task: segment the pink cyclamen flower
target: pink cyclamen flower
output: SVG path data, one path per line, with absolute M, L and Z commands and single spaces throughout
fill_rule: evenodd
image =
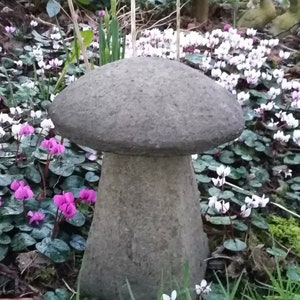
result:
M 66 219 L 69 219 L 73 217 L 76 213 L 76 208 L 74 200 L 74 196 L 73 193 L 69 192 L 67 192 L 60 195 L 55 195 L 54 198 L 54 202 L 57 206 L 60 211 L 62 212 Z
M 100 10 L 98 13 L 99 17 L 104 17 L 105 15 L 105 10 Z
M 30 198 L 32 198 L 34 194 L 33 193 L 30 187 L 26 185 L 25 186 L 21 186 L 15 191 L 14 196 L 16 199 L 23 200 Z
M 27 124 L 23 124 L 20 129 L 19 132 L 20 137 L 22 135 L 30 135 L 34 133 L 34 127 L 30 126 L 32 125 Z
M 54 154 L 58 155 L 63 153 L 65 150 L 65 146 L 61 144 L 54 138 L 50 138 L 49 140 L 45 139 L 41 142 L 41 146 L 47 149 L 50 154 Z
M 90 204 L 95 202 L 96 200 L 96 194 L 94 190 L 88 189 L 84 189 L 80 191 L 79 195 L 79 199 L 85 202 Z
M 2 201 L 2 197 L 0 197 L 0 208 L 2 206 L 3 202 Z
M 24 187 L 25 186 L 25 182 L 24 181 L 20 181 L 14 180 L 13 181 L 10 186 L 10 188 L 14 191 L 16 191 L 20 186 Z
M 224 31 L 230 31 L 228 30 L 232 27 L 231 26 L 230 24 L 225 24 L 223 28 Z
M 43 221 L 45 217 L 45 214 L 39 211 L 29 211 L 27 214 L 28 217 L 30 217 L 29 224 L 36 223 L 34 224 L 39 225 L 41 221 Z

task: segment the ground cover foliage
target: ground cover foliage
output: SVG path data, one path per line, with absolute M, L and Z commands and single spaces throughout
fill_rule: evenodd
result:
M 299 53 L 281 46 L 277 39 L 263 36 L 250 29 L 239 31 L 227 25 L 206 33 L 185 30 L 181 34 L 180 60 L 205 73 L 234 94 L 243 108 L 245 120 L 245 130 L 237 140 L 197 156 L 193 156 L 194 167 L 201 194 L 200 208 L 210 243 L 211 257 L 207 259 L 208 269 L 206 280 L 188 286 L 174 285 L 175 292 L 164 293 L 163 299 L 190 299 L 194 297 L 210 299 L 299 299 L 300 276 L 299 261 L 300 139 L 300 83 L 290 69 L 299 62 Z M 1 140 L 0 159 L 0 248 L 2 296 L 39 295 L 45 294 L 45 299 L 68 299 L 75 294 L 77 273 L 93 211 L 94 194 L 101 172 L 101 154 L 81 145 L 75 145 L 67 139 L 56 134 L 54 125 L 47 115 L 47 108 L 58 93 L 66 86 L 84 74 L 85 68 L 80 47 L 70 27 L 44 25 L 32 18 L 25 29 L 11 21 L 3 27 L 3 33 L 12 47 L 1 47 L 0 88 L 0 136 Z M 176 55 L 176 33 L 171 29 L 162 30 L 153 29 L 140 31 L 136 45 L 138 56 L 158 56 L 173 60 Z M 95 15 L 93 22 L 80 26 L 87 57 L 90 65 L 98 65 L 106 49 L 99 47 L 98 33 L 104 38 L 103 25 L 109 28 L 108 12 Z M 121 33 L 119 47 L 126 46 L 125 57 L 131 57 L 131 38 L 128 34 L 123 42 Z M 46 10 L 53 19 L 63 13 L 54 2 Z M 19 278 L 20 284 L 16 284 L 15 278 Z

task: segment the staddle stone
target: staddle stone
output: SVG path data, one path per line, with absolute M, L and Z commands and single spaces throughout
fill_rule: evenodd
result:
M 105 65 L 87 74 L 69 86 L 56 97 L 49 111 L 51 117 L 60 133 L 75 142 L 104 152 L 97 202 L 80 273 L 79 282 L 81 295 L 85 295 L 102 300 L 111 300 L 118 299 L 131 300 L 128 290 L 129 283 L 136 300 L 148 300 L 157 299 L 157 294 L 162 284 L 166 293 L 183 283 L 184 266 L 189 265 L 190 288 L 201 281 L 205 273 L 205 259 L 208 255 L 208 244 L 206 235 L 203 230 L 199 206 L 199 194 L 192 166 L 190 154 L 199 153 L 234 139 L 239 136 L 243 128 L 242 110 L 233 96 L 220 86 L 200 72 L 176 61 L 156 58 L 131 58 Z
M 182 63 L 165 59 L 149 58 L 134 58 L 126 59 L 107 64 L 85 75 L 70 85 L 55 98 L 49 112 L 54 123 L 61 133 L 76 143 L 88 146 L 94 149 L 121 154 L 158 156 L 185 155 L 203 152 L 238 137 L 243 127 L 243 118 L 240 106 L 232 95 L 222 87 L 199 71 L 187 66 Z

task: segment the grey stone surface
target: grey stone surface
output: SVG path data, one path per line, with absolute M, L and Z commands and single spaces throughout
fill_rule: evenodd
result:
M 75 142 L 102 151 L 134 155 L 185 155 L 195 153 L 199 153 L 231 140 L 239 136 L 243 128 L 243 120 L 241 108 L 232 95 L 212 80 L 199 71 L 178 62 L 159 58 L 131 58 L 105 65 L 89 73 L 70 85 L 56 97 L 49 111 L 51 117 L 60 133 Z
M 130 300 L 126 283 L 127 278 L 133 291 L 136 300 L 155 300 L 162 282 L 166 293 L 177 287 L 177 283 L 182 284 L 184 264 L 189 263 L 190 279 L 191 288 L 203 279 L 205 268 L 204 260 L 208 255 L 207 237 L 203 231 L 199 207 L 199 195 L 191 163 L 191 156 L 157 157 L 127 156 L 105 153 L 103 162 L 102 173 L 92 226 L 90 230 L 86 249 L 80 273 L 79 280 L 81 295 L 93 296 L 101 300 L 118 300 L 121 293 L 124 300 Z

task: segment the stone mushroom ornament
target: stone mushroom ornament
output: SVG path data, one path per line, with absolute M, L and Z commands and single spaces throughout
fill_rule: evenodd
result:
M 174 288 L 176 282 L 181 283 L 185 264 L 189 267 L 190 284 L 194 284 L 203 278 L 206 268 L 205 259 L 208 255 L 208 243 L 206 235 L 203 230 L 199 206 L 199 195 L 191 160 L 191 154 L 200 153 L 237 138 L 242 132 L 244 125 L 241 107 L 230 93 L 202 73 L 179 62 L 165 59 L 145 57 L 125 59 L 108 64 L 88 73 L 70 85 L 57 96 L 49 109 L 49 113 L 60 134 L 75 142 L 104 152 L 102 168 L 97 201 L 80 272 L 79 283 L 81 294 L 105 300 L 119 299 L 120 294 L 125 300 L 130 299 L 128 291 L 128 281 L 136 299 L 156 299 L 161 283 L 166 290 Z

